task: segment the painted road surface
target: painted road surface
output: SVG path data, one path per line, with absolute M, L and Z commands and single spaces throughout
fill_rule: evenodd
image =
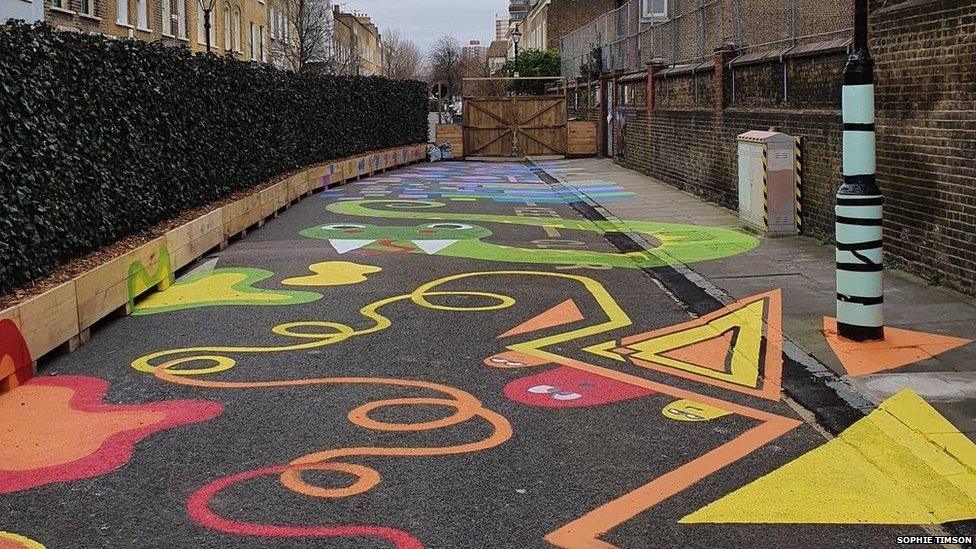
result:
M 781 385 L 803 369 L 783 357 L 780 313 L 790 300 L 775 288 L 727 306 L 714 305 L 693 286 L 669 287 L 673 266 L 751 253 L 760 243 L 746 233 L 726 229 L 647 222 L 609 223 L 551 178 L 521 163 L 452 163 L 420 165 L 366 179 L 303 201 L 247 238 L 179 273 L 175 285 L 138 302 L 134 315 L 105 324 L 87 345 L 46 365 L 41 376 L 0 398 L 0 547 L 397 547 L 401 548 L 562 547 L 878 547 L 893 545 L 897 536 L 928 535 L 927 525 L 972 519 L 965 468 L 941 475 L 922 442 L 906 447 L 921 432 L 948 432 L 937 413 L 908 390 L 829 442 L 781 399 Z M 609 182 L 593 181 L 585 194 L 600 201 L 628 200 L 630 195 Z M 650 251 L 635 247 L 624 233 L 637 233 L 659 246 Z

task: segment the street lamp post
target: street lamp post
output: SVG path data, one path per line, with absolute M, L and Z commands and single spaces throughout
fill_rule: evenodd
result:
M 836 220 L 837 318 L 839 336 L 855 341 L 884 340 L 882 218 L 883 196 L 876 182 L 876 149 L 873 62 L 868 47 L 868 0 L 855 0 L 854 44 L 845 69 L 842 95 L 843 123 L 843 183 L 837 193 Z
M 205 35 L 206 50 L 209 54 L 211 51 L 211 15 L 217 4 L 217 0 L 198 0 L 198 4 L 203 14 L 204 33 Z
M 516 25 L 515 29 L 512 34 L 512 38 L 514 45 L 514 53 L 515 57 L 514 62 L 514 77 L 519 78 L 519 44 L 522 37 L 522 33 L 520 31 L 518 26 Z

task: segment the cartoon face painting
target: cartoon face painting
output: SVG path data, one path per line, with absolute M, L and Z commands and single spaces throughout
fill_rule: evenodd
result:
M 310 238 L 328 240 L 335 250 L 341 254 L 360 249 L 376 251 L 436 254 L 454 245 L 460 241 L 475 241 L 492 235 L 491 231 L 483 227 L 457 222 L 438 222 L 415 226 L 380 226 L 357 223 L 334 223 L 302 231 L 301 235 Z
M 589 373 L 566 367 L 560 367 L 550 370 L 514 380 L 507 385 L 504 390 L 505 395 L 512 400 L 531 406 L 547 408 L 581 408 L 604 405 L 638 398 L 652 394 L 652 391 Z

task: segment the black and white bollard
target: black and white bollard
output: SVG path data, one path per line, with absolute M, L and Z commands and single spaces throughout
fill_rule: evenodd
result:
M 867 0 L 855 0 L 855 27 L 854 46 L 844 71 L 843 101 L 843 184 L 837 192 L 836 218 L 837 318 L 839 336 L 856 341 L 884 340 L 882 218 L 883 196 L 875 180 L 876 158 L 874 84 L 873 71 L 874 63 L 870 56 L 868 45 L 868 13 Z

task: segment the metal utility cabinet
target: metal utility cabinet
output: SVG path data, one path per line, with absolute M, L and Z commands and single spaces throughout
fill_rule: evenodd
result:
M 783 133 L 764 131 L 749 131 L 738 136 L 738 178 L 740 219 L 744 225 L 773 236 L 798 235 L 796 141 L 794 137 Z

